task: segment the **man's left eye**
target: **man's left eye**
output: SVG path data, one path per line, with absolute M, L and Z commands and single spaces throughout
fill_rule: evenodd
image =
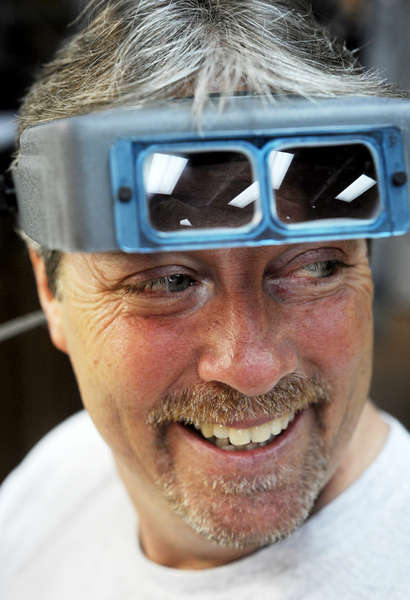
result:
M 329 260 L 327 261 L 321 261 L 308 264 L 299 269 L 297 273 L 303 276 L 307 273 L 309 275 L 318 278 L 324 278 L 329 277 L 336 274 L 344 265 L 340 261 L 336 260 Z

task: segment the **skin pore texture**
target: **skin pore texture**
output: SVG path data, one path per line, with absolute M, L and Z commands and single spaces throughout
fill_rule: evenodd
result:
M 96 426 L 112 450 L 119 473 L 138 512 L 141 544 L 149 559 L 170 567 L 196 569 L 225 564 L 288 535 L 312 513 L 330 502 L 360 476 L 382 448 L 388 429 L 367 399 L 371 370 L 372 338 L 372 285 L 365 240 L 143 255 L 107 254 L 70 254 L 63 257 L 58 298 L 49 292 L 43 261 L 31 251 L 41 302 L 47 315 L 53 343 L 71 358 L 85 406 Z M 255 426 L 298 410 L 287 430 L 271 444 L 251 450 L 233 451 L 220 449 L 183 424 L 213 423 L 239 429 Z

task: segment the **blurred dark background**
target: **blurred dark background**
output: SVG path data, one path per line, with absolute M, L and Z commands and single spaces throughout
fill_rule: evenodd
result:
M 45 324 L 31 330 L 0 342 L 1 407 L 0 412 L 0 482 L 48 430 L 82 406 L 68 359 L 51 346 Z M 72 22 L 85 2 L 81 0 L 1 0 L 0 23 L 0 173 L 8 167 L 13 150 L 13 116 L 38 67 L 51 56 L 61 39 L 73 32 Z M 375 370 L 372 386 L 372 396 L 378 405 L 395 415 L 410 428 L 410 238 L 405 238 L 375 242 L 373 249 L 373 264 L 376 287 L 375 311 L 376 315 Z M 330 27 L 335 35 L 345 38 L 349 47 L 356 49 L 362 62 L 375 67 L 387 78 L 406 90 L 410 87 L 410 51 L 408 41 L 410 14 L 408 0 L 314 0 L 313 6 L 318 18 Z M 0 218 L 0 325 L 40 310 L 25 247 L 13 231 L 11 218 Z

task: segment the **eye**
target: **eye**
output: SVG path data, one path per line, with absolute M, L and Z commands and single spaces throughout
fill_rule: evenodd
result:
M 340 271 L 343 267 L 347 265 L 338 260 L 328 260 L 326 261 L 320 261 L 308 264 L 297 270 L 295 274 L 297 276 L 299 275 L 304 276 L 307 274 L 312 276 L 316 278 L 325 278 L 330 277 Z
M 175 293 L 181 292 L 194 285 L 194 281 L 189 275 L 178 273 L 176 273 L 153 281 L 151 289 L 160 289 L 166 288 L 168 292 Z
M 148 294 L 157 292 L 160 293 L 162 292 L 174 294 L 183 292 L 191 286 L 195 285 L 195 281 L 189 275 L 181 273 L 170 274 L 170 275 L 135 283 L 126 287 L 126 292 L 131 293 Z
M 266 279 L 266 291 L 278 301 L 294 303 L 310 301 L 324 297 L 343 289 L 346 282 L 347 269 L 353 266 L 344 262 L 342 253 L 332 248 L 320 248 L 307 251 L 297 256 L 272 275 Z

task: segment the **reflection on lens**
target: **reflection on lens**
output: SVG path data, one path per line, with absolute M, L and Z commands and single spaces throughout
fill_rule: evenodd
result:
M 378 212 L 380 205 L 376 171 L 371 151 L 363 144 L 348 144 L 344 145 L 320 146 L 313 147 L 307 146 L 286 148 L 286 152 L 273 151 L 268 158 L 268 164 L 272 190 L 275 198 L 276 212 L 279 219 L 289 225 L 316 220 L 333 219 L 373 219 Z M 286 154 L 292 159 L 284 160 L 279 155 Z
M 144 184 L 147 198 L 150 220 L 153 227 L 160 231 L 187 231 L 195 229 L 233 228 L 242 227 L 252 222 L 259 199 L 259 186 L 253 177 L 251 165 L 247 156 L 240 152 L 224 152 L 220 151 L 184 153 L 166 152 L 151 153 L 144 163 Z

